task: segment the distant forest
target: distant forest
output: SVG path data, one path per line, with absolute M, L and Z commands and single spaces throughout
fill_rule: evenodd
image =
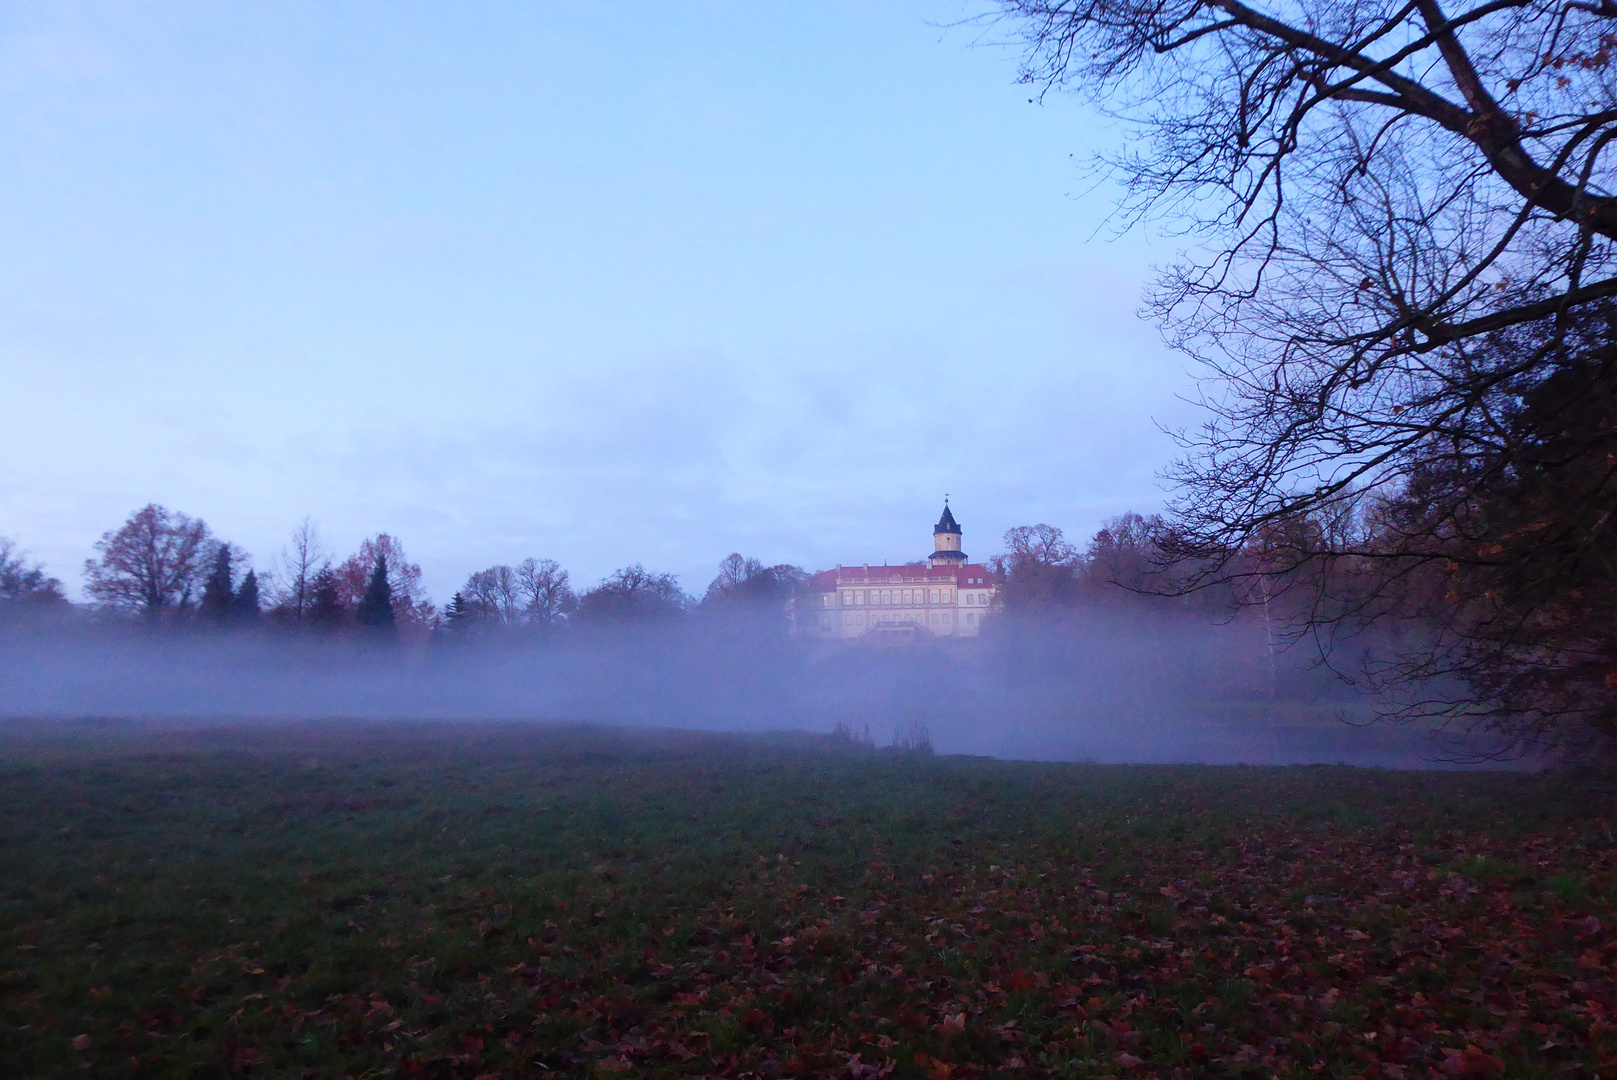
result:
M 742 628 L 745 649 L 773 639 L 787 651 L 823 652 L 824 642 L 792 642 L 790 611 L 810 577 L 805 569 L 730 553 L 699 596 L 685 592 L 676 576 L 630 564 L 580 592 L 556 560 L 534 557 L 477 571 L 440 607 L 422 590 L 422 573 L 397 536 L 381 532 L 341 558 L 327 549 L 311 520 L 301 522 L 272 563 L 256 565 L 243 548 L 213 534 L 203 519 L 149 504 L 103 535 L 83 569 L 87 604 L 70 604 L 60 583 L 11 541 L 0 541 L 0 620 L 16 634 L 52 628 L 100 633 L 367 644 L 444 650 L 568 646 L 604 633 L 645 631 L 664 637 Z M 986 561 L 998 596 L 978 643 L 952 642 L 1008 677 L 1051 686 L 1050 674 L 1063 671 L 1065 681 L 1150 683 L 1165 700 L 1274 706 L 1346 704 L 1366 715 L 1365 672 L 1388 661 L 1387 636 L 1372 629 L 1329 643 L 1312 634 L 1310 616 L 1322 587 L 1305 566 L 1284 574 L 1273 572 L 1274 553 L 1255 548 L 1244 557 L 1252 575 L 1201 580 L 1197 564 L 1164 553 L 1165 524 L 1159 518 L 1127 513 L 1110 521 L 1082 545 L 1047 523 L 1016 527 L 1004 534 L 1004 550 Z M 1300 531 L 1345 527 L 1342 522 L 1304 521 Z

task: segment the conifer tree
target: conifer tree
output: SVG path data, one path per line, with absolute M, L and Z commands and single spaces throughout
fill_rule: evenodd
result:
M 306 618 L 308 623 L 326 631 L 334 630 L 345 621 L 347 614 L 339 580 L 331 565 L 327 564 L 320 567 L 311 578 L 309 608 Z
M 249 569 L 236 593 L 233 603 L 233 614 L 237 621 L 246 624 L 256 624 L 260 616 L 260 592 L 255 570 Z
M 388 580 L 386 555 L 378 554 L 365 591 L 355 611 L 356 621 L 362 626 L 379 631 L 389 631 L 393 629 L 395 620 L 392 604 L 392 590 Z
M 234 595 L 231 565 L 231 549 L 229 544 L 220 543 L 215 550 L 210 571 L 205 581 L 203 594 L 198 611 L 201 616 L 211 621 L 222 622 L 232 614 Z
M 468 602 L 462 592 L 456 592 L 445 610 L 446 628 L 452 632 L 461 633 L 472 629 L 476 621 L 477 612 L 472 604 Z

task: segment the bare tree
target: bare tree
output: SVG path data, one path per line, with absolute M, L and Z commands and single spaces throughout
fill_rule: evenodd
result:
M 1262 8 L 1237 0 L 1001 0 L 1002 14 L 1027 46 L 1023 78 L 1046 87 L 1071 86 L 1137 128 L 1125 151 L 1100 163 L 1123 180 L 1122 223 L 1160 216 L 1185 236 L 1188 255 L 1160 278 L 1147 309 L 1204 368 L 1205 427 L 1182 436 L 1187 453 L 1169 475 L 1181 486 L 1159 544 L 1190 571 L 1187 588 L 1251 574 L 1264 586 L 1235 593 L 1273 606 L 1277 589 L 1307 585 L 1318 601 L 1302 609 L 1307 633 L 1396 612 L 1426 622 L 1413 650 L 1381 670 L 1412 693 L 1394 714 L 1478 722 L 1510 735 L 1553 741 L 1563 719 L 1590 720 L 1589 710 L 1501 696 L 1477 651 L 1434 646 L 1450 630 L 1475 643 L 1475 630 L 1504 618 L 1519 629 L 1515 663 L 1570 663 L 1536 617 L 1475 577 L 1476 596 L 1455 579 L 1437 597 L 1474 608 L 1457 623 L 1445 607 L 1418 609 L 1419 584 L 1471 560 L 1510 559 L 1533 580 L 1572 580 L 1611 539 L 1613 432 L 1601 409 L 1572 416 L 1568 385 L 1599 397 L 1615 322 L 1602 312 L 1617 294 L 1617 175 L 1609 156 L 1617 136 L 1617 86 L 1607 68 L 1617 41 L 1617 5 L 1556 0 L 1479 0 L 1449 11 L 1434 0 L 1288 0 Z M 1598 510 L 1574 536 L 1542 544 L 1550 491 L 1565 485 L 1545 472 L 1548 427 L 1520 420 L 1550 384 L 1565 418 L 1588 424 L 1558 448 L 1586 465 L 1577 488 Z M 1526 527 L 1525 546 L 1484 539 L 1477 510 L 1486 504 L 1505 535 Z M 1581 701 L 1601 696 L 1594 656 L 1610 654 L 1611 629 L 1589 656 Z M 1498 496 L 1524 474 L 1541 486 L 1537 495 Z M 1458 674 L 1474 688 L 1470 697 L 1434 692 Z M 1412 512 L 1422 492 L 1441 499 L 1431 512 Z M 1361 507 L 1381 507 L 1375 530 Z
M 1038 609 L 1069 604 L 1076 600 L 1076 588 L 1082 561 L 1077 548 L 1066 540 L 1061 528 L 1041 523 L 1036 525 L 1014 527 L 1004 534 L 1005 552 L 992 557 L 988 564 L 998 580 L 998 604 L 1012 610 Z
M 739 553 L 731 553 L 720 561 L 718 573 L 708 586 L 704 596 L 704 603 L 711 603 L 737 596 L 749 583 L 765 572 L 765 568 L 759 559 L 743 556 Z
M 85 561 L 86 592 L 109 608 L 141 614 L 153 621 L 168 612 L 187 607 L 198 587 L 210 555 L 208 530 L 205 522 L 151 503 L 134 513 L 119 529 L 105 533 L 95 546 L 100 557 Z
M 1006 557 L 1013 564 L 1027 563 L 1052 566 L 1069 565 L 1077 560 L 1079 552 L 1064 536 L 1063 531 L 1058 527 L 1042 524 L 1015 527 L 1007 531 L 1004 537 L 1007 550 Z
M 1451 344 L 1617 294 L 1609 256 L 1617 219 L 1606 152 L 1617 133 L 1617 91 L 1605 71 L 1617 6 L 1528 0 L 1489 0 L 1446 14 L 1435 0 L 1351 4 L 1296 0 L 1263 11 L 1234 0 L 1003 0 L 1029 47 L 1023 78 L 1049 86 L 1071 84 L 1143 129 L 1127 151 L 1108 161 L 1125 180 L 1125 221 L 1162 211 L 1187 230 L 1203 254 L 1169 271 L 1152 305 L 1188 345 L 1226 345 L 1235 356 L 1222 384 L 1237 398 L 1270 405 L 1276 422 L 1318 405 L 1308 430 L 1325 424 L 1407 440 L 1420 425 L 1409 406 L 1438 392 L 1455 374 L 1429 358 Z M 1262 372 L 1280 380 L 1250 385 L 1242 379 Z
M 280 554 L 277 569 L 273 576 L 272 593 L 276 607 L 283 617 L 298 627 L 309 621 L 314 601 L 315 577 L 323 566 L 329 565 L 329 555 L 319 537 L 318 531 L 311 518 L 305 517 L 293 532 L 290 543 Z
M 765 565 L 758 559 L 732 553 L 721 560 L 718 573 L 708 586 L 700 603 L 701 609 L 711 614 L 723 612 L 729 618 L 741 617 L 754 621 L 760 631 L 786 633 L 790 627 L 790 608 L 794 596 L 810 576 L 802 568 L 789 564 Z
M 577 608 L 577 600 L 569 584 L 569 575 L 554 559 L 535 559 L 530 557 L 522 561 L 516 568 L 519 588 L 523 599 L 526 618 L 533 624 L 540 625 L 555 623 L 571 614 Z
M 482 619 L 504 628 L 514 627 L 522 621 L 524 614 L 524 599 L 521 579 L 517 571 L 506 565 L 497 565 L 470 575 L 461 591 L 463 598 L 474 607 Z

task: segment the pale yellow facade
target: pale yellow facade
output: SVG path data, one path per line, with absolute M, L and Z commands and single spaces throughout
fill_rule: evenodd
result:
M 794 606 L 794 625 L 798 635 L 809 638 L 877 641 L 976 637 L 994 601 L 995 591 L 985 565 L 966 563 L 959 528 L 947 507 L 934 533 L 934 553 L 918 565 L 840 567 L 815 575 Z

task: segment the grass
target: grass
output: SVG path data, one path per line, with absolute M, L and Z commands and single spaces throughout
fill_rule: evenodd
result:
M 1616 1074 L 1616 858 L 1605 796 L 1552 774 L 1406 773 L 1342 768 L 1124 767 L 871 754 L 807 736 L 748 737 L 525 726 L 307 724 L 155 734 L 120 728 L 41 730 L 0 740 L 0 1073 L 19 1076 L 467 1077 L 556 1075 L 1125 1076 L 1595 1076 Z

